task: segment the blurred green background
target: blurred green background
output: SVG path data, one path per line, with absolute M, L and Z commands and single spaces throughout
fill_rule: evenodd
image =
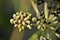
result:
M 9 39 L 11 35 L 11 33 L 13 29 L 12 25 L 9 23 L 9 20 L 14 12 L 15 12 L 13 6 L 13 4 L 11 0 L 0 0 L 0 40 L 9 40 Z

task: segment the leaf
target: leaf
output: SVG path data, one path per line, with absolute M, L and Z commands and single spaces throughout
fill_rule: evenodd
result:
M 38 31 L 34 33 L 31 37 L 31 38 L 28 39 L 30 40 L 35 40 L 41 35 L 43 31 L 41 30 L 36 30 Z
M 45 39 L 47 36 L 48 33 L 50 38 L 52 40 L 57 40 L 59 38 L 54 34 L 56 33 L 51 30 L 47 29 L 46 31 L 45 29 L 43 36 L 44 34 Z

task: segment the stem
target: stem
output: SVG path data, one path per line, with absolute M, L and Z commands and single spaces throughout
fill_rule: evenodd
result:
M 36 16 L 39 17 L 40 16 L 40 12 L 39 11 L 36 3 L 34 3 L 34 0 L 30 0 L 31 3 L 36 13 Z
M 44 5 L 44 12 L 46 20 L 48 19 L 48 11 L 47 2 L 45 2 Z

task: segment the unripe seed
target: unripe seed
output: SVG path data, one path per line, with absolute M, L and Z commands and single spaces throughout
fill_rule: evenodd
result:
M 10 19 L 10 23 L 13 24 L 14 20 L 15 19 Z

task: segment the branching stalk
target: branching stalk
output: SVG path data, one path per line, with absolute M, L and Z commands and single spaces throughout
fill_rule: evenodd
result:
M 30 0 L 31 3 L 36 13 L 36 16 L 39 17 L 40 16 L 40 12 L 39 11 L 36 3 L 34 3 L 34 0 Z

